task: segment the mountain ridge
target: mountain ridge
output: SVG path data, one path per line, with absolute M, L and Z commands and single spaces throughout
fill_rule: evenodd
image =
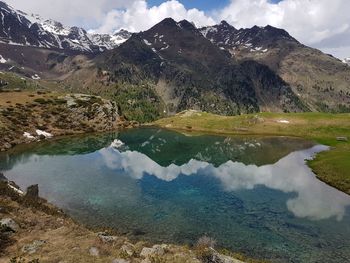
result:
M 124 29 L 111 35 L 109 34 L 89 34 L 85 29 L 77 27 L 68 27 L 59 22 L 48 19 L 44 19 L 38 15 L 30 14 L 17 10 L 8 5 L 4 2 L 0 1 L 0 12 L 2 19 L 0 25 L 0 42 L 8 44 L 60 49 L 71 50 L 90 53 L 97 53 L 102 52 L 108 49 L 113 49 L 128 39 L 132 35 Z

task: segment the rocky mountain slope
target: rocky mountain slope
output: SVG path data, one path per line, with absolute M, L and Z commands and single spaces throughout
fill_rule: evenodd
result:
M 220 48 L 231 53 L 234 59 L 240 61 L 253 60 L 266 65 L 276 73 L 286 82 L 290 85 L 294 92 L 311 110 L 316 111 L 336 111 L 334 112 L 350 111 L 350 68 L 345 65 L 339 60 L 318 50 L 305 46 L 289 35 L 285 30 L 276 28 L 270 26 L 262 27 L 255 26 L 251 28 L 238 30 L 224 21 L 219 24 L 214 26 L 202 28 L 201 31 L 204 36 Z
M 112 35 L 104 34 L 89 34 L 84 29 L 77 27 L 67 27 L 56 21 L 44 19 L 38 15 L 29 14 L 16 10 L 8 5 L 4 2 L 0 1 L 0 14 L 1 18 L 0 23 L 0 42 L 15 45 L 29 46 L 54 49 L 92 53 L 102 52 L 116 47 L 128 39 L 132 35 L 128 32 L 123 30 Z
M 248 61 L 240 63 L 235 62 L 229 52 L 222 50 L 205 38 L 195 26 L 186 20 L 177 22 L 169 17 L 147 31 L 136 34 L 118 48 L 104 53 L 97 57 L 94 62 L 103 72 L 103 77 L 108 84 L 116 86 L 129 85 L 142 85 L 146 83 L 163 102 L 167 113 L 174 113 L 186 109 L 191 108 L 229 115 L 263 110 L 282 111 L 301 111 L 306 109 L 287 84 L 266 66 L 253 61 Z

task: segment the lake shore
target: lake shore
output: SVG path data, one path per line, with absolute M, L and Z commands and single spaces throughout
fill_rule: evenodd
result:
M 121 115 L 115 102 L 103 99 L 100 97 L 81 94 L 65 94 L 53 93 L 45 91 L 4 91 L 0 93 L 0 152 L 10 149 L 17 145 L 34 142 L 60 136 L 88 133 L 114 131 L 119 129 L 138 126 L 138 123 L 126 121 Z
M 265 113 L 235 116 L 221 116 L 198 111 L 185 111 L 175 116 L 159 120 L 151 124 L 162 128 L 171 129 L 186 133 L 206 133 L 228 135 L 246 135 L 269 136 L 287 136 L 298 137 L 314 141 L 316 143 L 323 144 L 331 147 L 330 151 L 324 152 L 317 155 L 316 158 L 308 163 L 318 178 L 322 181 L 350 195 L 350 144 L 348 140 L 350 137 L 350 114 L 299 113 L 298 114 L 274 113 Z
M 245 258 L 241 255 L 224 251 L 225 255 L 218 252 L 211 247 L 214 241 L 209 238 L 205 238 L 193 248 L 169 244 L 153 244 L 144 241 L 132 242 L 125 236 L 117 234 L 113 229 L 90 229 L 76 222 L 57 208 L 38 196 L 36 186 L 29 187 L 26 195 L 12 183 L 8 183 L 2 175 L 0 183 L 0 217 L 1 221 L 0 242 L 0 262 L 59 262 L 109 262 L 116 263 L 139 262 L 146 263 L 151 262 L 185 262 L 191 263 L 210 262 L 223 262 L 227 263 L 264 262 Z M 241 260 L 236 259 L 231 256 L 239 257 Z

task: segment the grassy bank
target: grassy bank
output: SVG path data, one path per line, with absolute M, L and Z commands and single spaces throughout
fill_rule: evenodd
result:
M 337 141 L 337 137 L 346 137 L 350 140 L 350 114 L 303 113 L 293 113 L 289 114 L 275 113 L 265 113 L 236 116 L 220 116 L 206 113 L 191 111 L 179 113 L 173 117 L 162 119 L 154 123 L 158 126 L 171 129 L 209 133 L 229 134 L 234 135 L 291 136 L 301 137 L 312 140 L 319 143 L 331 146 L 331 150 L 320 154 L 314 160 L 309 163 L 311 167 L 317 175 L 319 179 L 349 194 L 350 194 L 350 141 L 344 142 Z

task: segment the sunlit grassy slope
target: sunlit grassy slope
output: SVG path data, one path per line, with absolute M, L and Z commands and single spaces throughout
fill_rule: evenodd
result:
M 349 194 L 350 194 L 350 141 L 344 142 L 337 141 L 337 137 L 346 137 L 350 140 L 350 114 L 303 113 L 293 113 L 289 114 L 277 113 L 265 113 L 236 116 L 220 116 L 206 113 L 191 111 L 186 111 L 175 116 L 159 120 L 155 122 L 156 125 L 167 128 L 190 131 L 195 131 L 207 133 L 234 134 L 241 135 L 239 134 L 290 136 L 302 137 L 323 144 L 331 146 L 331 150 L 320 154 L 312 161 L 309 164 L 320 179 L 333 186 Z

